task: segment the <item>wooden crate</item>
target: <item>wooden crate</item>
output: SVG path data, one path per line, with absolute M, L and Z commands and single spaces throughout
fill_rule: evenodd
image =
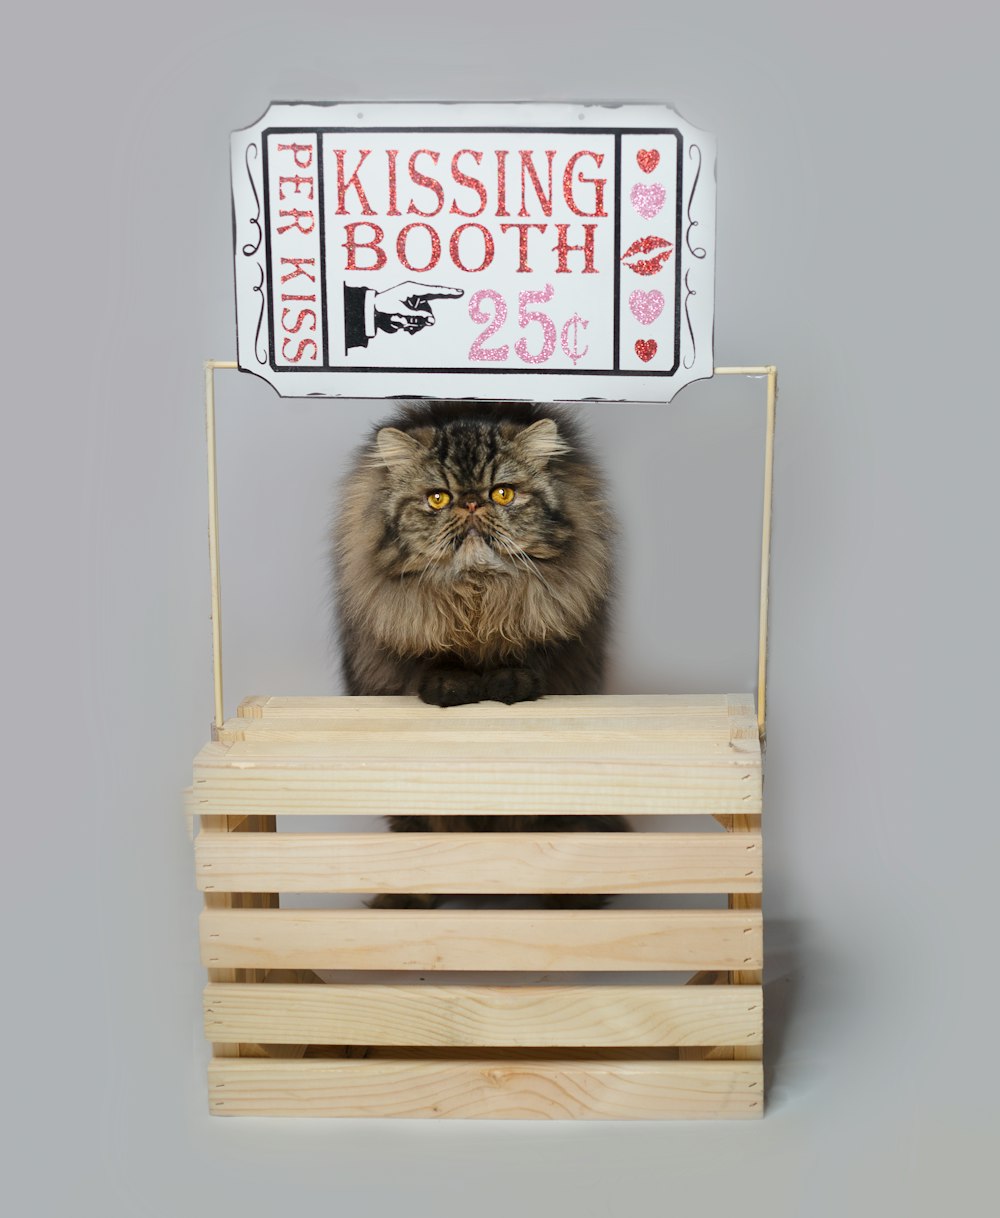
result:
M 205 992 L 205 1031 L 214 1049 L 209 1071 L 210 1110 L 219 1115 L 401 1116 L 630 1119 L 752 1117 L 762 1115 L 761 755 L 752 696 L 562 696 L 510 707 L 492 703 L 442 710 L 405 698 L 253 697 L 197 756 L 187 804 L 202 824 L 195 844 L 198 885 L 205 895 L 200 944 L 210 980 Z M 603 893 L 632 894 L 728 894 L 727 908 L 585 909 L 282 909 L 281 894 L 378 892 L 469 894 Z M 630 817 L 635 833 L 278 833 L 282 816 L 574 814 L 611 811 Z M 682 831 L 643 831 L 643 817 L 685 817 Z M 334 970 L 338 979 L 321 985 L 315 970 Z

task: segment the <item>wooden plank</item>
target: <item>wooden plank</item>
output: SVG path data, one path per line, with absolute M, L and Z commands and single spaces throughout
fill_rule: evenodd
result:
M 221 840 L 232 840 L 252 832 L 256 840 L 264 840 L 274 835 L 276 824 L 273 817 L 240 815 L 227 817 L 202 817 L 203 832 L 208 832 Z M 276 909 L 278 905 L 278 893 L 270 891 L 246 892 L 242 891 L 214 892 L 205 891 L 205 910 L 258 909 Z M 264 970 L 209 967 L 210 982 L 229 983 L 262 982 L 265 978 Z M 260 1056 L 263 1052 L 257 1044 L 240 1042 L 239 1037 L 229 1041 L 216 1040 L 213 1044 L 213 1056 L 231 1058 Z M 283 1056 L 300 1057 L 304 1046 L 294 1046 L 282 1053 Z
M 379 815 L 496 815 L 498 810 L 550 815 L 604 814 L 611 808 L 631 814 L 759 814 L 761 809 L 761 775 L 759 766 L 685 766 L 658 759 L 629 763 L 575 762 L 561 764 L 555 759 L 501 761 L 494 757 L 473 760 L 463 756 L 451 759 L 324 758 L 321 765 L 310 765 L 304 757 L 286 759 L 283 764 L 267 766 L 260 761 L 233 762 L 231 769 L 209 763 L 203 750 L 197 766 L 192 807 L 203 816 L 253 812 L 306 815 L 374 814 Z
M 688 782 L 634 781 L 609 775 L 575 782 L 554 775 L 549 783 L 537 776 L 505 777 L 501 771 L 484 775 L 425 776 L 404 771 L 359 771 L 311 788 L 302 783 L 229 785 L 207 782 L 198 785 L 191 809 L 200 816 L 232 815 L 247 811 L 281 816 L 290 815 L 411 815 L 495 816 L 499 810 L 520 815 L 570 816 L 606 814 L 610 808 L 629 817 L 651 815 L 693 815 L 738 814 L 740 808 L 758 809 L 760 805 L 759 783 L 738 788 L 716 784 L 707 779 Z
M 698 694 L 665 695 L 620 694 L 548 696 L 535 702 L 517 704 L 513 708 L 493 701 L 448 708 L 429 707 L 414 697 L 318 696 L 253 696 L 243 700 L 237 711 L 237 717 L 263 719 L 286 717 L 337 718 L 410 718 L 414 716 L 440 715 L 453 722 L 503 719 L 512 715 L 543 719 L 562 716 L 588 717 L 593 715 L 636 714 L 700 714 L 725 717 L 729 714 L 730 699 L 748 699 L 752 708 L 752 695 Z
M 267 985 L 209 984 L 204 995 L 206 1037 L 212 1041 L 252 1041 L 273 1044 L 305 1044 L 417 1046 L 620 1046 L 757 1045 L 762 1041 L 761 987 L 743 986 L 688 987 L 675 985 L 509 986 L 331 984 L 327 985 Z
M 699 742 L 731 752 L 757 752 L 756 719 L 752 695 L 620 695 L 614 696 L 554 697 L 508 706 L 490 702 L 452 708 L 430 707 L 413 698 L 258 697 L 247 699 L 219 731 L 220 743 L 257 740 L 320 741 L 334 737 L 390 737 L 392 742 L 438 740 L 445 734 L 454 741 L 474 743 L 479 739 L 494 744 L 501 738 L 513 744 L 563 743 L 574 738 L 589 746 L 593 732 L 607 745 L 606 737 L 656 744 L 661 750 L 672 746 L 681 750 Z
M 729 908 L 735 911 L 762 911 L 762 893 L 737 892 L 735 889 L 729 896 Z M 759 965 L 731 970 L 729 976 L 730 984 L 734 986 L 762 985 L 762 969 Z M 759 832 L 761 821 L 760 816 L 733 816 L 730 831 L 733 836 L 749 832 Z M 732 1055 L 735 1060 L 759 1060 L 762 1056 L 762 1045 L 738 1045 L 733 1048 Z
M 759 911 L 677 910 L 633 911 L 628 910 L 472 911 L 428 910 L 205 910 L 201 916 L 202 959 L 207 967 L 459 970 L 540 970 L 607 971 L 759 968 L 761 964 L 761 915 Z
M 206 910 L 229 910 L 241 902 L 241 895 L 227 892 L 205 893 L 204 904 Z M 204 829 L 221 834 L 225 834 L 236 829 L 240 823 L 245 822 L 245 817 L 202 817 L 201 823 Z M 208 972 L 210 983 L 230 983 L 247 981 L 248 975 L 246 971 L 228 967 L 209 967 Z M 218 1059 L 225 1058 L 240 1058 L 240 1044 L 235 1041 L 227 1042 L 217 1041 L 212 1044 L 213 1057 Z
M 435 718 L 428 721 L 419 719 L 381 720 L 376 723 L 361 720 L 319 721 L 309 719 L 229 720 L 215 737 L 222 744 L 246 743 L 264 745 L 275 743 L 342 743 L 357 751 L 366 747 L 375 752 L 375 746 L 447 747 L 448 742 L 489 747 L 490 740 L 512 745 L 566 749 L 576 746 L 578 751 L 586 751 L 596 744 L 609 746 L 616 753 L 641 753 L 664 749 L 672 754 L 695 753 L 706 755 L 757 754 L 752 738 L 739 735 L 734 746 L 725 724 L 634 717 L 629 719 L 603 719 L 567 720 L 561 723 L 541 722 L 518 718 L 489 724 L 459 725 Z M 756 731 L 755 721 L 746 721 Z
M 344 764 L 382 760 L 405 766 L 414 763 L 444 766 L 450 761 L 478 766 L 495 758 L 507 763 L 520 762 L 548 767 L 581 763 L 599 769 L 609 765 L 652 766 L 667 761 L 678 767 L 707 767 L 728 775 L 736 769 L 759 766 L 759 749 L 753 741 L 732 742 L 726 735 L 697 733 L 688 738 L 682 733 L 649 731 L 617 733 L 595 730 L 556 731 L 541 727 L 507 731 L 498 727 L 496 732 L 388 730 L 373 732 L 350 730 L 313 733 L 311 738 L 292 732 L 286 739 L 275 733 L 248 734 L 246 739 L 215 741 L 205 746 L 195 759 L 195 775 L 208 776 L 227 770 L 263 772 L 303 769 L 319 773 Z M 465 745 L 457 756 L 453 745 Z
M 195 841 L 197 881 L 202 891 L 461 893 L 727 893 L 760 891 L 760 833 L 520 833 L 228 834 L 203 831 Z
M 257 698 L 249 703 L 196 758 L 193 807 L 207 815 L 255 811 L 284 814 L 442 814 L 489 815 L 513 808 L 525 814 L 598 814 L 615 805 L 630 814 L 760 814 L 761 767 L 752 698 L 732 694 L 701 697 L 565 697 L 507 707 L 495 703 L 444 709 L 403 698 Z
M 214 1060 L 209 1067 L 210 1111 L 216 1115 L 479 1118 L 494 1119 L 647 1119 L 750 1118 L 762 1115 L 763 1083 L 760 1062 L 613 1061 L 545 1060 L 524 1063 L 500 1060 L 453 1061 L 371 1058 L 359 1060 L 260 1061 L 244 1059 Z
M 566 698 L 504 706 L 494 702 L 446 709 L 431 707 L 411 699 L 342 699 L 347 706 L 324 710 L 321 699 L 299 699 L 281 713 L 238 714 L 223 725 L 217 738 L 226 744 L 236 740 L 319 739 L 335 735 L 393 735 L 397 738 L 425 736 L 438 740 L 445 733 L 457 739 L 496 739 L 501 726 L 503 737 L 535 739 L 541 732 L 547 740 L 596 733 L 609 736 L 670 737 L 680 740 L 756 741 L 756 721 L 752 700 L 732 695 L 718 699 L 714 708 L 680 703 L 665 705 L 601 698 Z
M 301 730 L 375 732 L 426 732 L 491 733 L 501 724 L 505 731 L 543 730 L 560 731 L 602 730 L 613 734 L 640 731 L 694 732 L 732 736 L 734 721 L 751 736 L 755 734 L 756 719 L 752 695 L 708 695 L 701 698 L 621 695 L 552 697 L 507 706 L 493 701 L 449 708 L 431 707 L 414 698 L 268 698 L 240 705 L 236 716 L 226 721 L 220 730 L 224 734 L 266 737 L 298 726 Z
M 239 895 L 232 893 L 205 893 L 205 910 L 227 910 L 239 903 Z M 207 969 L 210 982 L 233 982 L 246 979 L 246 973 L 232 968 L 221 968 L 214 966 Z M 228 816 L 201 816 L 202 831 L 228 833 L 230 828 Z M 238 1041 L 217 1041 L 212 1046 L 212 1057 L 240 1057 L 240 1048 Z

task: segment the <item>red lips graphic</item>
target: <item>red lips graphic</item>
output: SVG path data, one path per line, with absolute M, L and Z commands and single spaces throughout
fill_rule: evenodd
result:
M 651 235 L 635 240 L 621 256 L 621 262 L 640 275 L 648 276 L 659 272 L 672 253 L 672 243 L 661 237 Z M 641 254 L 653 254 L 653 257 L 646 259 L 635 258 Z

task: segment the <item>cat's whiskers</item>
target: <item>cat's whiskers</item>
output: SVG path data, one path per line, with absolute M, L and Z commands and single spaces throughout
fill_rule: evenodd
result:
M 530 575 L 532 575 L 551 593 L 552 589 L 531 557 L 507 535 L 499 529 L 494 529 L 494 536 L 506 553 Z
M 447 555 L 452 546 L 450 539 L 446 534 L 434 543 L 427 561 L 415 579 L 418 585 L 424 580 L 431 568 Z

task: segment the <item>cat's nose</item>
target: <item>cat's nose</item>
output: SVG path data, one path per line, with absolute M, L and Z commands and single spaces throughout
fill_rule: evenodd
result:
M 466 510 L 470 513 L 474 513 L 479 505 L 477 501 L 470 498 L 465 503 Z

